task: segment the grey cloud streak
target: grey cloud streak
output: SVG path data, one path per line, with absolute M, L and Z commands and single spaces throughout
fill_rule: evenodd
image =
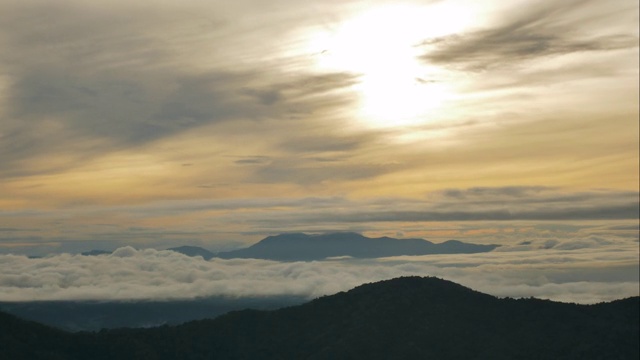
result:
M 490 188 L 451 189 L 430 193 L 424 198 L 384 198 L 364 200 L 355 200 L 342 197 L 325 198 L 240 200 L 228 201 L 207 201 L 157 204 L 140 209 L 138 216 L 154 216 L 167 213 L 176 214 L 204 211 L 211 209 L 229 209 L 228 213 L 209 218 L 221 222 L 242 224 L 246 230 L 256 234 L 273 234 L 290 231 L 327 231 L 339 229 L 354 231 L 369 231 L 390 226 L 400 226 L 408 229 L 414 224 L 424 230 L 433 229 L 431 223 L 450 223 L 457 231 L 447 238 L 474 239 L 467 231 L 507 227 L 525 227 L 534 226 L 539 233 L 507 234 L 484 235 L 485 241 L 513 242 L 517 239 L 528 239 L 552 232 L 559 241 L 599 233 L 611 239 L 621 236 L 637 241 L 633 226 L 627 225 L 617 229 L 613 224 L 638 220 L 638 192 L 612 191 L 599 190 L 572 192 L 559 188 L 537 187 L 497 187 Z M 588 224 L 588 221 L 596 221 L 601 224 Z
M 302 114 L 333 109 L 353 101 L 348 96 L 335 94 L 334 90 L 352 85 L 357 77 L 346 73 L 317 74 L 298 69 L 290 71 L 289 67 L 296 67 L 295 59 L 274 64 L 234 46 L 236 41 L 253 43 L 258 51 L 256 27 L 236 29 L 233 38 L 224 35 L 238 25 L 224 17 L 233 14 L 215 14 L 205 11 L 199 12 L 194 4 L 174 13 L 167 9 L 115 4 L 109 8 L 68 1 L 67 2 L 12 5 L 0 3 L 0 50 L 0 81 L 6 80 L 6 106 L 0 113 L 5 120 L 0 126 L 0 160 L 3 165 L 0 171 L 4 177 L 27 175 L 64 169 L 111 151 L 132 148 L 202 126 L 238 120 L 260 121 L 265 119 L 287 121 Z M 26 167 L 25 161 L 52 154 L 63 154 L 68 158 L 65 162 L 34 169 Z M 206 67 L 197 61 L 203 57 Z
M 638 201 L 640 193 L 619 191 L 591 191 L 568 193 L 560 189 L 540 187 L 499 187 L 491 188 L 452 189 L 433 193 L 426 199 L 381 199 L 362 204 L 352 203 L 352 206 L 343 206 L 340 211 L 301 211 L 286 215 L 292 223 L 331 223 L 422 222 L 509 221 L 523 220 L 549 221 L 590 220 L 633 220 L 640 216 Z M 264 221 L 274 221 L 277 214 L 265 217 Z
M 293 183 L 303 185 L 308 185 L 321 183 L 325 181 L 335 181 L 354 180 L 374 178 L 393 171 L 398 168 L 398 164 L 390 163 L 352 163 L 332 161 L 319 161 L 293 157 L 274 160 L 269 164 L 258 170 L 253 174 L 253 181 L 264 183 Z
M 196 76 L 186 76 L 179 74 L 150 74 L 148 78 L 133 82 L 123 79 L 73 79 L 74 75 L 61 75 L 59 71 L 54 71 L 50 74 L 56 78 L 43 80 L 50 75 L 31 75 L 33 80 L 23 78 L 10 89 L 13 105 L 9 113 L 9 117 L 25 120 L 21 124 L 5 130 L 7 139 L 2 145 L 6 167 L 12 159 L 16 167 L 20 160 L 40 154 L 74 149 L 80 152 L 103 152 L 118 148 L 138 146 L 150 141 L 170 136 L 191 128 L 223 121 L 239 119 L 257 120 L 282 117 L 287 118 L 291 108 L 302 109 L 313 108 L 317 110 L 325 106 L 333 106 L 329 94 L 323 99 L 308 100 L 304 98 L 309 89 L 293 90 L 283 98 L 282 104 L 264 104 L 259 100 L 243 95 L 241 89 L 244 83 L 262 76 L 258 74 L 200 74 Z M 164 83 L 178 86 L 164 94 L 155 89 Z M 33 131 L 50 123 L 54 126 L 53 131 L 41 132 Z M 345 76 L 345 83 L 331 82 L 336 88 L 350 84 L 349 77 Z M 299 75 L 312 83 L 319 78 L 314 75 Z
M 335 222 L 395 222 L 458 221 L 500 221 L 523 220 L 544 220 L 548 221 L 559 220 L 593 220 L 616 219 L 634 219 L 639 217 L 637 203 L 631 203 L 626 205 L 595 208 L 574 208 L 552 209 L 542 209 L 538 211 L 525 211 L 491 210 L 474 212 L 470 211 L 445 212 L 433 211 L 387 211 L 363 213 L 330 217 L 323 217 L 323 220 Z
M 89 246 L 91 242 L 74 245 L 80 235 L 82 239 L 111 239 L 116 244 L 123 244 L 122 240 L 129 239 L 129 244 L 164 244 L 173 241 L 184 243 L 190 238 L 193 243 L 205 244 L 215 238 L 219 242 L 227 243 L 231 234 L 224 232 L 225 227 L 234 226 L 239 233 L 265 236 L 290 231 L 374 231 L 391 226 L 409 231 L 413 227 L 420 231 L 437 231 L 439 226 L 434 227 L 433 223 L 449 223 L 450 235 L 433 235 L 442 240 L 450 239 L 469 240 L 480 238 L 472 232 L 484 229 L 521 228 L 535 227 L 536 231 L 517 234 L 491 233 L 481 236 L 482 241 L 504 243 L 552 236 L 558 240 L 597 235 L 612 239 L 623 238 L 638 242 L 637 225 L 632 225 L 638 218 L 638 192 L 599 190 L 573 192 L 558 188 L 534 187 L 498 187 L 489 188 L 451 189 L 429 193 L 423 198 L 380 198 L 354 200 L 341 196 L 328 197 L 280 198 L 160 201 L 134 206 L 84 206 L 50 211 L 0 211 L 0 218 L 8 219 L 28 217 L 37 222 L 61 221 L 60 229 L 65 229 L 70 246 Z M 152 221 L 166 217 L 177 218 L 206 216 L 206 222 L 195 231 L 191 228 L 173 225 L 162 226 L 154 232 L 134 232 L 120 226 L 105 227 L 95 224 L 80 229 L 67 220 L 80 215 L 90 217 L 102 224 L 107 218 L 125 216 L 134 224 L 140 221 Z M 46 238 L 45 233 L 25 230 L 19 233 L 11 231 L 2 232 L 0 243 L 10 244 L 12 238 L 32 242 L 22 236 L 40 235 L 39 241 L 66 242 L 61 238 Z M 243 166 L 260 167 L 264 165 L 256 164 Z
M 633 48 L 638 46 L 638 37 L 628 33 L 601 34 L 591 33 L 590 22 L 596 18 L 616 19 L 621 14 L 611 13 L 606 9 L 595 7 L 589 17 L 573 18 L 573 15 L 598 3 L 593 1 L 569 1 L 560 3 L 550 2 L 534 5 L 539 7 L 534 10 L 528 8 L 526 12 L 507 16 L 514 16 L 502 25 L 487 29 L 425 41 L 426 52 L 421 58 L 426 61 L 447 66 L 460 67 L 467 70 L 477 71 L 502 66 L 508 66 L 522 61 L 550 56 L 582 52 L 594 52 Z M 617 12 L 632 11 L 633 7 L 624 8 L 623 3 L 618 3 L 623 5 L 614 8 Z

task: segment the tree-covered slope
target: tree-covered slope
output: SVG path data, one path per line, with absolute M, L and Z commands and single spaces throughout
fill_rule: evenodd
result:
M 360 286 L 350 291 L 320 298 L 305 304 L 274 311 L 248 310 L 230 313 L 213 320 L 197 321 L 174 327 L 167 326 L 153 329 L 125 329 L 88 333 L 66 334 L 12 318 L 20 329 L 15 337 L 11 332 L 3 332 L 3 343 L 12 344 L 8 354 L 20 355 L 26 358 L 33 354 L 51 354 L 51 358 L 96 359 L 128 358 L 133 359 L 546 359 L 638 359 L 638 297 L 597 305 L 579 305 L 532 299 L 500 299 L 480 293 L 451 282 L 434 278 L 407 277 Z

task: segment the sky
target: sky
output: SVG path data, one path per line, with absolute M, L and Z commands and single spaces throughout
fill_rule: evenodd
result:
M 418 237 L 438 242 L 450 239 L 504 245 L 498 255 L 511 266 L 529 259 L 546 259 L 525 278 L 552 264 L 593 275 L 580 281 L 600 281 L 594 269 L 610 269 L 630 295 L 638 292 L 639 144 L 638 3 L 630 0 L 406 1 L 324 1 L 320 3 L 293 0 L 173 1 L 0 0 L 0 255 L 8 265 L 16 255 L 39 270 L 38 263 L 24 255 L 51 256 L 66 265 L 68 255 L 93 249 L 135 249 L 137 256 L 156 256 L 169 246 L 196 245 L 215 251 L 245 247 L 267 236 L 285 232 L 357 231 L 369 236 Z M 467 264 L 480 275 L 478 260 L 472 257 L 458 260 Z M 423 258 L 421 274 L 441 268 Z M 377 261 L 390 277 L 398 267 Z M 370 267 L 350 262 L 357 270 Z

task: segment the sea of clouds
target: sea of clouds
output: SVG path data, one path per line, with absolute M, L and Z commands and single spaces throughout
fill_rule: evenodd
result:
M 502 297 L 535 297 L 575 303 L 594 303 L 639 295 L 639 267 L 637 242 L 604 244 L 597 239 L 586 239 L 580 243 L 552 244 L 546 239 L 498 249 L 489 253 L 414 256 L 374 259 L 360 259 L 342 258 L 308 262 L 282 262 L 253 259 L 213 259 L 207 261 L 200 257 L 189 257 L 173 251 L 124 247 L 119 248 L 109 255 L 93 256 L 58 254 L 42 258 L 31 258 L 20 255 L 0 255 L 0 301 L 69 300 L 135 300 L 152 299 L 159 300 L 188 299 L 215 296 L 228 296 L 232 297 L 290 295 L 312 298 L 348 290 L 361 284 L 409 275 L 435 276 L 459 283 L 479 291 Z

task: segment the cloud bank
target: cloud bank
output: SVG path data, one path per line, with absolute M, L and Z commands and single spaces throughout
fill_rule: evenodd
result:
M 521 297 L 531 296 L 571 302 L 591 303 L 638 295 L 638 252 L 637 243 L 605 245 L 591 241 L 591 245 L 574 247 L 557 244 L 530 243 L 502 251 L 479 254 L 436 255 L 417 257 L 402 257 L 371 260 L 337 259 L 322 261 L 288 263 L 250 259 L 212 260 L 206 261 L 199 257 L 188 257 L 175 252 L 150 249 L 138 250 L 131 247 L 121 247 L 110 255 L 92 256 L 62 254 L 41 258 L 30 258 L 14 255 L 0 255 L 0 301 L 67 300 L 99 300 L 186 299 L 211 296 L 227 296 L 232 297 L 286 295 L 304 296 L 312 298 L 350 289 L 360 284 L 409 275 L 436 276 L 458 282 L 471 288 L 498 296 Z

